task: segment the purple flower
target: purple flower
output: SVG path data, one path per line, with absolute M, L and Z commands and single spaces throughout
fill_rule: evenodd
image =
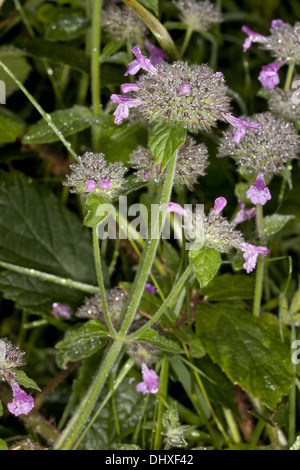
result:
M 141 53 L 140 47 L 137 45 L 132 48 L 132 51 L 136 57 L 136 60 L 132 61 L 129 65 L 129 67 L 127 71 L 124 75 L 124 76 L 128 76 L 129 74 L 134 75 L 138 72 L 141 68 L 152 74 L 156 74 L 157 72 L 156 68 L 152 65 L 151 61 Z
M 109 180 L 105 179 L 102 179 L 100 183 L 100 188 L 103 189 L 110 189 L 112 185 L 112 184 Z
M 182 85 L 181 85 L 179 89 L 179 95 L 190 93 L 191 89 L 190 85 L 186 84 Z
M 54 317 L 59 318 L 63 318 L 70 321 L 72 312 L 70 306 L 66 304 L 57 302 L 54 302 L 52 305 L 52 310 L 51 312 Z
M 173 212 L 183 216 L 187 216 L 187 211 L 181 206 L 179 204 L 170 202 L 166 206 L 166 212 Z
M 262 69 L 258 77 L 258 79 L 261 83 L 261 85 L 265 88 L 272 89 L 280 83 L 280 80 L 278 72 L 280 65 L 277 61 L 268 65 L 266 65 L 262 66 Z
M 237 143 L 240 143 L 241 139 L 245 136 L 246 130 L 247 128 L 256 129 L 260 128 L 260 124 L 256 123 L 250 123 L 244 120 L 235 117 L 230 114 L 226 113 L 224 116 L 227 121 L 237 129 L 237 131 L 234 136 L 232 140 Z
M 142 364 L 142 373 L 143 381 L 137 384 L 136 389 L 137 391 L 142 393 L 144 395 L 148 393 L 154 394 L 158 392 L 159 386 L 159 378 L 157 374 L 156 374 L 154 370 L 148 368 L 146 364 Z
M 168 59 L 168 57 L 166 53 L 161 49 L 153 45 L 150 41 L 146 40 L 144 44 L 146 48 L 150 54 L 149 60 L 153 66 L 156 66 L 164 62 L 164 60 Z
M 247 273 L 251 272 L 255 269 L 257 260 L 259 254 L 266 256 L 269 252 L 268 248 L 262 246 L 258 247 L 244 242 L 240 245 L 240 249 L 244 252 L 243 256 L 245 260 L 245 262 L 243 266 Z
M 155 295 L 156 291 L 155 287 L 151 284 L 150 283 L 146 283 L 145 285 L 145 289 L 153 295 Z
M 275 19 L 277 20 L 272 20 L 271 27 L 273 28 L 285 26 L 286 23 L 284 22 L 280 19 Z
M 258 204 L 265 205 L 267 201 L 271 199 L 271 195 L 269 190 L 265 183 L 264 176 L 260 173 L 257 177 L 255 182 L 249 189 L 246 194 L 247 198 L 254 204 Z
M 126 83 L 121 85 L 121 90 L 123 93 L 127 93 L 133 91 L 137 91 L 139 88 L 137 84 L 133 83 Z
M 241 199 L 238 199 L 241 209 L 240 210 L 236 215 L 234 219 L 232 220 L 232 224 L 237 225 L 247 220 L 248 219 L 255 217 L 256 213 L 256 209 L 254 208 L 246 209 L 245 205 Z
M 227 204 L 227 200 L 223 197 L 220 197 L 216 199 L 214 205 L 214 210 L 215 214 L 220 214 L 224 208 Z
M 121 124 L 124 118 L 125 120 L 129 115 L 129 109 L 132 107 L 136 107 L 141 103 L 139 99 L 128 98 L 121 95 L 113 94 L 112 94 L 110 98 L 113 102 L 118 103 L 118 106 L 116 110 L 113 114 L 114 114 L 115 118 L 114 122 L 117 124 Z
M 32 409 L 34 406 L 34 400 L 32 396 L 26 394 L 26 392 L 22 390 L 16 382 L 14 382 L 12 386 L 13 396 L 13 401 L 7 405 L 9 412 L 17 416 L 21 414 L 27 415 Z
M 85 190 L 90 191 L 88 192 L 93 192 L 95 189 L 97 185 L 97 183 L 93 180 L 87 180 L 85 186 Z
M 246 33 L 248 36 L 244 43 L 243 50 L 245 52 L 250 48 L 253 42 L 258 42 L 263 43 L 266 41 L 266 37 L 260 34 L 253 32 L 248 26 L 244 25 L 243 27 L 242 25 L 242 31 Z

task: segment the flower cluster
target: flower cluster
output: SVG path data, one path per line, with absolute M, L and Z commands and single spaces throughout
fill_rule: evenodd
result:
M 107 9 L 103 10 L 101 21 L 103 29 L 107 32 L 107 34 L 111 39 L 126 43 L 127 41 L 131 42 L 135 41 L 141 44 L 145 38 L 147 33 L 147 28 L 140 18 L 134 13 L 132 9 L 126 6 L 120 7 L 116 5 L 110 5 Z
M 112 322 L 116 326 L 119 322 L 121 313 L 127 301 L 128 296 L 122 288 L 118 287 L 115 287 L 107 292 L 106 298 L 108 310 L 109 311 Z M 100 293 L 85 299 L 84 304 L 78 309 L 76 313 L 76 317 L 80 318 L 97 319 L 104 323 L 105 323 L 105 317 Z
M 126 173 L 127 169 L 121 162 L 107 163 L 103 154 L 95 154 L 91 152 L 87 152 L 81 157 L 79 157 L 79 162 L 74 164 L 70 165 L 72 171 L 70 175 L 67 175 L 67 180 L 64 184 L 71 187 L 73 192 L 86 193 L 94 193 L 102 197 L 107 200 L 110 200 L 116 197 L 126 182 L 124 175 Z
M 270 176 L 280 173 L 289 159 L 297 158 L 297 154 L 299 150 L 299 138 L 296 134 L 294 125 L 280 117 L 275 116 L 269 112 L 254 114 L 251 118 L 244 118 L 251 122 L 256 122 L 260 124 L 260 129 L 251 129 L 240 143 L 234 142 L 232 138 L 233 134 L 231 129 L 226 130 L 221 139 L 217 157 L 231 156 L 236 162 L 242 174 L 255 175 L 262 174 Z
M 181 13 L 180 18 L 183 23 L 189 28 L 194 31 L 200 32 L 205 31 L 209 29 L 213 23 L 219 23 L 223 20 L 220 12 L 215 5 L 208 0 L 201 1 L 191 0 L 177 0 L 179 1 L 174 1 L 174 3 Z
M 248 274 L 255 269 L 257 259 L 259 254 L 266 256 L 269 251 L 266 247 L 260 246 L 259 247 L 246 243 L 241 232 L 236 230 L 236 225 L 240 222 L 235 219 L 231 222 L 222 216 L 222 212 L 227 203 L 225 198 L 221 197 L 215 200 L 214 206 L 207 216 L 201 211 L 191 212 L 174 203 L 167 204 L 166 209 L 167 212 L 174 212 L 184 217 L 184 227 L 187 238 L 195 243 L 197 247 L 202 246 L 213 249 L 221 253 L 229 253 L 233 248 L 242 251 L 245 262 L 243 266 Z
M 9 411 L 16 416 L 23 414 L 27 415 L 31 411 L 34 406 L 34 400 L 32 396 L 26 394 L 26 392 L 19 387 L 14 369 L 25 364 L 23 360 L 24 352 L 20 351 L 18 347 L 13 345 L 7 338 L 0 339 L 0 381 L 6 381 L 12 389 L 13 395 L 13 401 L 7 405 Z
M 271 52 L 271 54 L 276 60 L 275 62 L 268 65 L 263 66 L 260 74 L 258 78 L 264 88 L 272 89 L 279 84 L 280 80 L 278 72 L 280 68 L 285 64 L 300 64 L 300 22 L 298 22 L 293 26 L 284 22 L 280 19 L 272 20 L 269 36 L 264 36 L 251 30 L 248 26 L 244 25 L 242 29 L 248 36 L 244 43 L 244 52 L 249 49 L 252 43 L 259 43 L 261 48 Z
M 277 87 L 270 91 L 270 97 L 268 102 L 269 108 L 272 112 L 280 115 L 286 119 L 294 122 L 299 123 L 300 121 L 300 109 L 299 105 L 300 101 L 300 96 L 299 91 L 293 88 L 287 92 Z M 300 76 L 295 77 L 294 84 L 300 84 Z
M 215 73 L 208 65 L 189 65 L 181 60 L 170 64 L 164 62 L 154 66 L 149 59 L 142 54 L 139 46 L 135 46 L 132 50 L 136 58 L 130 65 L 124 76 L 136 74 L 140 70 L 146 71 L 139 78 L 137 83 L 126 83 L 121 86 L 122 93 L 131 93 L 131 97 L 115 94 L 111 95 L 111 100 L 119 105 L 114 113 L 116 124 L 121 124 L 123 120 L 128 117 L 130 108 L 136 108 L 143 118 L 147 118 L 150 122 L 159 121 L 171 125 L 181 125 L 193 133 L 201 131 L 209 131 L 216 126 L 218 120 L 226 121 L 233 125 L 236 131 L 233 137 L 236 142 L 240 142 L 246 133 L 246 129 L 251 128 L 257 129 L 259 124 L 248 122 L 230 115 L 230 100 L 228 96 L 224 76 L 220 71 Z
M 205 169 L 208 165 L 208 151 L 205 144 L 201 144 L 197 145 L 196 141 L 192 138 L 188 137 L 184 145 L 178 151 L 177 163 L 174 184 L 179 186 L 186 185 L 190 190 L 195 183 L 196 183 L 199 176 L 203 176 Z M 164 171 L 157 177 L 156 167 L 154 162 L 154 158 L 149 150 L 140 146 L 130 155 L 130 166 L 137 171 L 134 176 L 136 182 L 158 181 L 159 179 L 164 177 Z

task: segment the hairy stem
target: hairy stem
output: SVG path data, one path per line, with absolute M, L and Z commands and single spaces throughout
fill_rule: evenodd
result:
M 113 325 L 110 318 L 106 299 L 106 295 L 103 278 L 101 262 L 101 258 L 99 246 L 99 240 L 97 234 L 97 227 L 93 227 L 93 242 L 95 261 L 97 275 L 98 283 L 101 295 L 102 304 L 106 322 L 106 324 L 110 332 L 113 333 L 115 332 Z

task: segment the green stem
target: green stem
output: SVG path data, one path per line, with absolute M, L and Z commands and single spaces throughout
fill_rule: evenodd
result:
M 101 262 L 101 258 L 99 246 L 99 240 L 97 234 L 97 227 L 93 227 L 93 242 L 95 261 L 97 275 L 98 283 L 101 295 L 102 304 L 105 318 L 107 327 L 112 334 L 115 330 L 110 318 L 106 299 L 106 295 L 105 290 L 103 278 Z
M 7 66 L 0 60 L 0 66 L 13 80 L 18 86 L 21 90 L 44 119 L 52 130 L 56 134 L 58 138 L 75 159 L 78 160 L 78 157 L 71 147 L 71 144 L 65 138 L 53 122 L 51 116 L 43 110 L 43 109 L 39 104 L 23 85 L 15 76 Z
M 74 446 L 78 438 L 84 430 L 84 426 L 85 426 L 90 414 L 94 407 L 104 384 L 110 371 L 122 348 L 122 342 L 116 339 L 107 352 L 105 357 L 98 371 L 73 416 L 57 441 L 54 446 L 54 450 L 71 450 Z
M 289 63 L 288 71 L 284 87 L 284 91 L 287 93 L 290 90 L 294 73 L 295 67 L 295 63 L 291 63 L 290 65 Z
M 163 187 L 161 193 L 159 208 L 156 220 L 151 228 L 151 238 L 149 238 L 145 244 L 135 279 L 131 288 L 128 302 L 121 327 L 120 332 L 121 337 L 125 336 L 129 328 L 137 309 L 145 287 L 153 263 L 155 258 L 157 249 L 160 239 L 161 233 L 166 217 L 166 213 L 165 208 L 170 199 L 172 190 L 174 177 L 176 166 L 177 153 L 175 153 L 169 161 Z
M 63 278 L 58 276 L 43 272 L 33 269 L 23 267 L 0 261 L 0 267 L 22 274 L 23 274 L 37 278 L 43 281 L 47 281 L 67 287 L 72 288 L 89 293 L 94 294 L 99 292 L 99 288 L 95 286 L 75 281 L 69 278 Z
M 256 318 L 260 316 L 262 293 L 263 288 L 264 272 L 264 265 L 265 263 L 263 255 L 259 255 L 258 258 L 256 272 L 255 290 L 254 297 L 254 306 L 253 313 Z M 263 214 L 263 210 L 262 205 L 258 204 L 256 206 L 256 221 L 257 231 L 259 242 L 263 242 L 264 240 Z
M 99 116 L 101 111 L 100 84 L 100 53 L 101 31 L 101 18 L 102 0 L 93 0 L 92 19 L 92 27 L 91 50 L 91 69 L 92 91 L 92 107 L 94 116 Z M 101 129 L 96 121 L 92 127 L 93 147 L 95 152 L 99 152 L 100 150 L 99 146 L 101 134 Z
M 89 430 L 98 417 L 101 412 L 113 394 L 121 384 L 126 376 L 134 365 L 135 363 L 133 359 L 129 358 L 122 368 L 115 381 L 114 382 L 113 386 L 108 393 L 95 413 L 92 418 L 84 429 L 80 437 L 77 441 L 76 444 L 77 449 L 78 447 Z
M 158 405 L 158 409 L 156 423 L 156 430 L 154 444 L 154 450 L 160 450 L 162 441 L 162 422 L 163 414 L 165 409 L 165 405 L 167 397 L 168 383 L 169 360 L 165 357 L 162 361 L 162 365 L 160 373 L 159 394 L 158 398 L 159 402 Z
M 186 31 L 183 43 L 181 49 L 180 53 L 180 57 L 181 59 L 184 55 L 189 44 L 193 31 L 193 29 L 189 26 Z
M 142 327 L 134 333 L 126 337 L 127 341 L 132 341 L 137 339 L 146 331 L 156 322 L 158 321 L 161 316 L 164 312 L 166 308 L 172 306 L 173 302 L 179 297 L 180 293 L 186 284 L 188 278 L 192 271 L 192 267 L 193 266 L 189 265 L 184 272 L 181 277 L 171 291 L 167 298 L 151 319 Z

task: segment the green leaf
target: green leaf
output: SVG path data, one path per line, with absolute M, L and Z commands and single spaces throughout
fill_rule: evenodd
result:
M 58 41 L 69 41 L 77 38 L 81 36 L 87 29 L 90 23 L 90 20 L 86 18 L 82 12 L 78 11 L 76 12 L 60 13 L 55 21 L 51 24 L 49 26 L 45 34 L 45 39 L 55 42 Z
M 0 145 L 4 144 L 9 143 L 15 142 L 17 138 L 18 137 L 22 134 L 24 130 L 24 126 L 17 121 L 1 114 L 0 115 Z
M 148 9 L 152 10 L 157 17 L 159 12 L 159 7 L 158 0 L 139 0 L 139 2 L 145 6 Z
M 36 390 L 41 391 L 40 389 L 34 380 L 28 377 L 26 373 L 22 371 L 15 371 L 14 374 L 16 378 L 17 383 L 22 387 L 35 389 Z
M 234 384 L 236 383 L 271 409 L 275 408 L 282 396 L 288 394 L 294 379 L 294 375 L 290 362 L 290 350 L 270 328 L 238 305 L 231 303 L 221 303 L 213 305 L 202 304 L 198 307 L 196 317 L 196 331 L 212 360 L 217 363 Z
M 0 259 L 9 263 L 71 279 L 93 285 L 97 285 L 90 231 L 84 227 L 77 217 L 65 208 L 61 208 L 59 203 L 52 193 L 41 186 L 28 181 L 26 177 L 17 172 L 10 174 L 0 170 Z M 17 305 L 26 305 L 31 311 L 40 312 L 51 311 L 51 302 L 56 301 L 79 303 L 80 299 L 84 300 L 84 294 L 69 288 L 48 283 L 41 280 L 13 272 L 3 271 L 0 275 L 0 288 L 4 293 L 6 297 L 17 301 Z
M 69 330 L 66 334 L 65 338 L 54 346 L 59 350 L 56 358 L 58 366 L 63 369 L 66 369 L 68 362 L 74 362 L 83 358 L 90 357 L 106 345 L 104 339 L 108 337 L 109 333 L 105 329 L 103 325 L 97 320 L 90 320 L 82 326 L 77 327 L 73 330 Z
M 12 72 L 18 80 L 22 83 L 24 83 L 28 77 L 31 68 L 26 59 L 22 50 L 18 49 L 13 46 L 4 46 L 0 48 L 0 59 Z M 5 71 L 1 67 L 0 72 L 0 80 L 5 83 L 6 93 L 6 97 L 9 97 L 13 93 L 19 90 L 19 88 L 12 78 L 9 77 Z
M 169 160 L 177 151 L 184 143 L 186 139 L 186 130 L 180 125 L 174 127 L 168 126 L 164 123 L 158 123 L 153 129 L 150 135 L 149 140 L 149 147 L 153 155 L 156 166 L 157 165 L 161 164 L 161 172 L 165 168 Z
M 165 337 L 160 335 L 154 330 L 150 328 L 150 329 L 146 330 L 138 339 L 138 341 L 144 341 L 151 344 L 155 346 L 161 350 L 167 352 L 171 354 L 178 354 L 182 353 L 182 351 L 179 345 L 175 342 Z
M 254 294 L 254 289 L 255 279 L 246 275 L 241 275 L 237 274 L 233 275 L 228 273 L 215 278 L 208 286 L 203 289 L 203 293 L 206 299 L 210 301 L 218 301 L 232 299 L 252 299 Z
M 90 194 L 87 198 L 85 204 L 88 212 L 84 220 L 84 224 L 89 227 L 95 227 L 101 222 L 105 220 L 110 214 L 110 210 L 104 212 L 102 207 L 104 203 L 107 207 L 111 207 L 111 205 L 107 203 L 104 199 L 94 194 Z
M 192 357 L 195 357 L 200 358 L 205 355 L 205 351 L 203 347 L 202 343 L 200 339 L 191 328 L 187 325 L 181 324 L 183 325 L 181 325 L 177 327 L 173 327 L 173 330 L 176 335 L 181 342 L 188 345 L 189 346 Z
M 46 40 L 39 38 L 35 38 L 26 43 L 26 45 L 24 49 L 27 54 L 36 58 L 42 59 L 46 59 L 50 62 L 69 65 L 73 69 L 89 74 L 90 68 L 89 61 L 87 57 L 83 51 L 75 47 L 64 44 L 60 44 L 59 47 L 53 47 L 52 43 Z
M 100 63 L 102 63 L 104 62 L 110 57 L 118 51 L 122 47 L 124 43 L 122 41 L 112 40 L 106 44 L 101 52 L 100 59 Z M 127 62 L 128 60 L 128 55 L 127 57 Z
M 273 214 L 272 216 L 268 216 L 264 217 L 264 233 L 268 236 L 270 236 L 280 231 L 291 219 L 295 218 L 295 216 L 291 215 L 287 215 Z
M 1 439 L 0 440 L 0 451 L 4 450 L 8 450 L 8 447 L 5 441 Z
M 1 400 L 0 401 L 0 418 L 3 414 L 3 406 Z M 1 445 L 1 439 L 0 441 L 0 447 Z M 0 449 L 1 451 L 1 446 Z
M 83 106 L 75 105 L 74 107 L 69 109 L 56 111 L 50 114 L 53 122 L 65 137 L 75 134 L 87 128 L 91 125 L 93 116 L 91 110 Z M 38 144 L 55 142 L 59 140 L 58 136 L 54 132 L 49 126 L 47 122 L 43 119 L 41 119 L 35 124 L 31 126 L 22 141 L 25 144 L 40 143 Z
M 193 270 L 198 279 L 201 288 L 207 286 L 209 283 L 217 273 L 219 269 L 221 262 L 221 258 L 219 253 L 215 250 L 208 248 L 204 247 L 200 249 L 191 249 L 189 252 L 189 258 L 192 265 Z

